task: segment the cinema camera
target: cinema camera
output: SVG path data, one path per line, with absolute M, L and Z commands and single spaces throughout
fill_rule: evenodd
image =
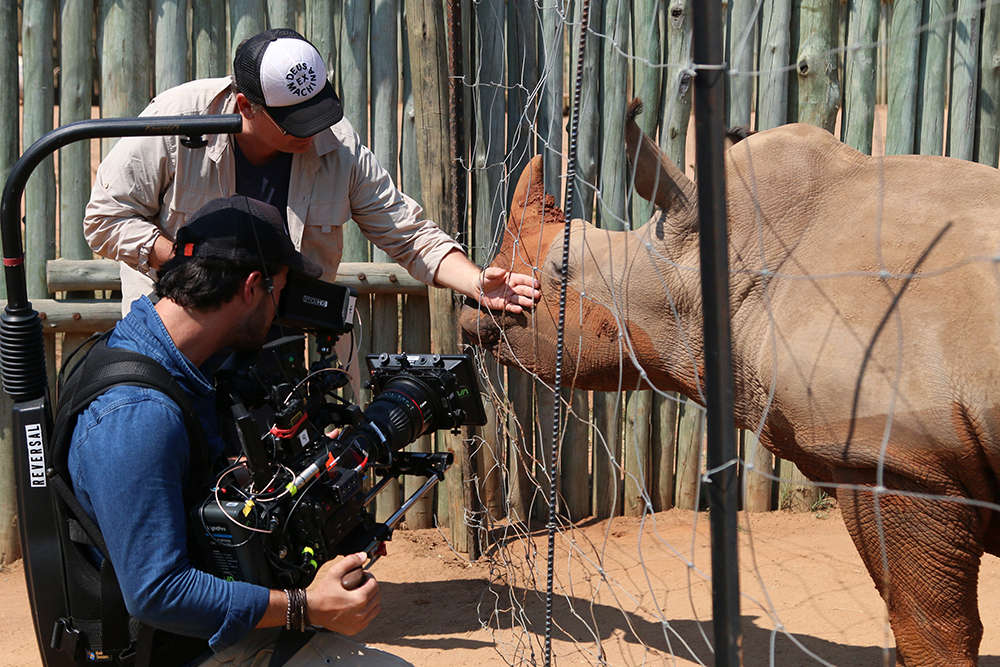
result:
M 384 551 L 384 545 L 408 508 L 438 482 L 452 463 L 452 453 L 403 453 L 401 448 L 432 431 L 486 422 L 474 368 L 468 355 L 434 355 L 380 354 L 367 356 L 373 399 L 364 411 L 332 393 L 349 382 L 347 373 L 336 366 L 335 340 L 351 330 L 357 292 L 350 288 L 292 275 L 283 291 L 277 314 L 281 325 L 316 333 L 318 358 L 306 373 L 302 359 L 303 335 L 286 336 L 266 345 L 261 355 L 233 354 L 216 373 L 219 397 L 228 404 L 232 418 L 223 430 L 224 439 L 239 442 L 244 456 L 220 475 L 210 495 L 192 512 L 207 568 L 218 576 L 279 588 L 307 586 L 322 563 L 338 555 L 367 552 L 370 566 Z M 385 523 L 377 523 L 367 507 L 389 480 L 407 474 L 429 478 Z M 266 430 L 257 426 L 263 413 L 271 416 Z M 369 491 L 365 489 L 368 476 L 380 478 Z

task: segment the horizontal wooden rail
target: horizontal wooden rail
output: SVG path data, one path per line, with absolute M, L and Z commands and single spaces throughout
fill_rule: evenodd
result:
M 88 333 L 110 329 L 121 317 L 121 302 L 117 300 L 83 299 L 66 300 L 40 299 L 30 301 L 32 308 L 40 314 L 45 333 L 71 332 Z M 6 306 L 6 301 L 0 301 L 1 305 Z
M 428 287 L 412 277 L 399 265 L 392 263 L 341 263 L 334 283 L 355 288 L 360 294 L 392 294 L 427 295 Z M 67 291 L 96 290 L 117 290 L 121 288 L 118 262 L 106 259 L 88 260 L 55 259 L 47 262 L 46 272 L 49 291 L 53 293 Z

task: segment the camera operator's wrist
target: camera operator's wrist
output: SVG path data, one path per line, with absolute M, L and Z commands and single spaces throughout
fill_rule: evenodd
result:
M 305 589 L 297 588 L 299 589 L 284 589 L 287 601 L 286 620 L 285 628 L 291 630 L 296 630 L 304 632 L 310 627 L 307 608 L 307 594 Z

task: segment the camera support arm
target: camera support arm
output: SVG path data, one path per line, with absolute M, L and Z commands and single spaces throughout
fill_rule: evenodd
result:
M 3 246 L 3 261 L 8 301 L 0 320 L 0 368 L 3 378 L 3 388 L 14 400 L 12 424 L 13 453 L 17 495 L 17 506 L 25 576 L 38 645 L 44 667 L 68 667 L 76 664 L 70 656 L 51 646 L 50 637 L 57 620 L 65 614 L 68 608 L 63 587 L 54 583 L 62 579 L 63 565 L 48 475 L 52 421 L 52 411 L 48 396 L 43 327 L 39 316 L 28 300 L 21 231 L 21 199 L 30 174 L 49 155 L 65 145 L 80 140 L 106 137 L 179 135 L 183 145 L 193 149 L 206 144 L 202 135 L 237 133 L 242 130 L 242 117 L 235 114 L 220 116 L 158 117 L 84 120 L 58 128 L 46 134 L 26 150 L 10 171 L 0 199 L 0 240 Z
M 377 532 L 363 550 L 369 559 L 363 568 L 368 569 L 385 553 L 385 542 L 390 540 L 395 527 L 401 522 L 408 510 L 440 481 L 444 480 L 444 474 L 453 462 L 454 456 L 451 452 L 430 454 L 401 452 L 396 455 L 394 465 L 367 496 L 365 504 L 369 504 L 389 481 L 403 474 L 409 474 L 428 477 L 425 483 L 408 498 L 401 505 L 383 524 L 379 524 Z

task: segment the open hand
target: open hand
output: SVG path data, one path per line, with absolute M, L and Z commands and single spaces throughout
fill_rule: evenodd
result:
M 531 308 L 541 296 L 539 281 L 528 275 L 510 272 L 498 267 L 491 266 L 483 270 L 480 277 L 480 292 L 477 298 L 481 304 L 492 310 L 503 310 L 513 313 L 520 313 L 526 308 Z

